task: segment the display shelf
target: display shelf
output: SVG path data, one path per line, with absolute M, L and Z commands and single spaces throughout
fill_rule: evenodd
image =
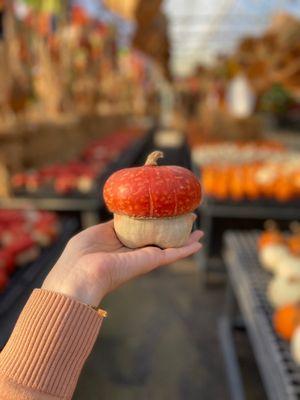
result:
M 35 287 L 39 287 L 50 270 L 53 266 L 63 249 L 66 243 L 79 227 L 76 218 L 67 218 L 61 220 L 61 231 L 59 236 L 55 242 L 49 247 L 42 249 L 41 253 L 38 258 L 34 261 L 17 270 L 12 276 L 7 287 L 4 292 L 0 294 L 0 324 L 1 328 L 0 333 L 0 350 L 4 345 L 8 338 L 16 320 L 19 314 L 26 302 L 31 292 Z
M 290 353 L 289 344 L 278 337 L 272 325 L 273 310 L 266 297 L 266 289 L 271 276 L 259 264 L 256 244 L 258 233 L 227 232 L 225 236 L 225 260 L 228 271 L 228 277 L 229 291 L 233 292 L 244 320 L 247 331 L 268 398 L 274 400 L 300 400 L 300 367 L 295 364 Z M 227 300 L 226 314 L 220 325 L 220 333 L 224 350 L 228 345 L 233 351 L 232 343 L 234 343 L 233 334 L 234 327 L 232 311 L 233 298 L 228 295 Z M 234 372 L 238 367 L 236 363 L 236 356 L 231 353 L 224 353 L 227 367 L 233 364 L 229 373 L 239 381 L 238 387 L 242 386 L 239 376 Z M 231 389 L 234 399 L 245 399 L 243 392 L 238 395 L 232 384 Z

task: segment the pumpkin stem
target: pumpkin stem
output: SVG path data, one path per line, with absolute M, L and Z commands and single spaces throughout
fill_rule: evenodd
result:
M 292 233 L 296 234 L 300 234 L 300 223 L 298 221 L 295 221 L 291 222 L 290 227 L 290 231 L 291 229 Z
M 264 228 L 269 231 L 277 231 L 277 225 L 275 221 L 271 220 L 266 220 L 264 224 Z
M 163 152 L 159 151 L 155 151 L 151 153 L 148 156 L 144 165 L 153 166 L 157 166 L 157 161 L 159 158 L 163 158 L 164 156 Z

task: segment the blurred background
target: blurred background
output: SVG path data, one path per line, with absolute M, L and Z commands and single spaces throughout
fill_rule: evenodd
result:
M 157 148 L 166 154 L 161 164 L 176 164 L 191 169 L 200 179 L 204 194 L 196 225 L 205 231 L 204 248 L 200 255 L 169 266 L 133 282 L 107 297 L 103 305 L 110 314 L 83 372 L 74 399 L 92 399 L 171 399 L 300 400 L 300 0 L 295 0 L 15 0 L 0 0 L 0 349 L 4 346 L 19 314 L 32 290 L 40 285 L 70 237 L 79 230 L 111 218 L 103 202 L 102 189 L 107 176 L 119 169 L 143 164 L 148 153 Z

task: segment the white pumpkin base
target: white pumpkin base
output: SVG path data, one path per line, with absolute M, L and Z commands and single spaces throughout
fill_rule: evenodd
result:
M 180 216 L 168 218 L 138 218 L 126 216 L 127 215 L 114 214 L 114 229 L 119 239 L 126 247 L 133 248 L 138 248 L 150 245 L 155 245 L 164 248 L 175 248 L 183 246 L 187 241 L 191 232 L 193 224 L 197 216 L 191 212 Z

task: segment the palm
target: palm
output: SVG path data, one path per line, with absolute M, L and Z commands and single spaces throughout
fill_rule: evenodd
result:
M 117 237 L 114 230 L 112 220 L 110 222 L 94 226 L 83 231 L 78 235 L 74 238 L 80 238 L 80 246 L 82 251 L 86 254 L 93 252 L 109 252 L 130 251 L 130 249 L 124 247 Z
M 75 287 L 80 291 L 80 298 L 84 299 L 86 303 L 93 304 L 97 304 L 105 294 L 106 294 L 127 281 L 139 275 L 146 273 L 159 266 L 167 264 L 190 255 L 199 250 L 201 246 L 198 240 L 202 236 L 202 232 L 196 231 L 191 235 L 189 241 L 184 247 L 176 249 L 172 248 L 163 250 L 156 247 L 151 246 L 134 250 L 125 247 L 118 239 L 113 228 L 113 221 L 95 226 L 83 231 L 70 240 L 65 250 L 45 282 L 47 287 L 50 281 L 50 286 L 56 281 L 62 282 L 61 292 L 65 292 L 65 285 Z

